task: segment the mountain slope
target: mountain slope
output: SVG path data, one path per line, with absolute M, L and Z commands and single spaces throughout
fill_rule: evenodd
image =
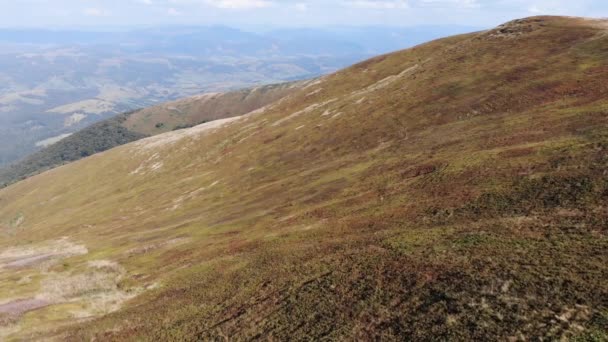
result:
M 255 33 L 227 27 L 149 27 L 145 29 L 109 32 L 26 29 L 0 29 L 0 80 L 0 166 L 8 165 L 38 150 L 38 142 L 74 132 L 123 112 L 202 93 L 223 92 L 258 85 L 312 78 L 329 73 L 377 54 L 391 51 L 450 34 L 469 32 L 475 28 L 453 26 L 400 28 L 396 27 L 311 29 L 304 32 L 289 29 L 263 33 Z
M 0 332 L 9 338 L 54 338 L 60 340 L 202 340 L 214 339 L 449 340 L 556 339 L 563 338 L 605 339 L 608 326 L 608 237 L 608 183 L 605 176 L 608 164 L 608 39 L 606 22 L 573 18 L 537 17 L 508 23 L 491 31 L 448 38 L 373 59 L 314 82 L 281 101 L 258 112 L 143 139 L 33 177 L 0 191 L 0 268 Z
M 181 129 L 194 126 L 203 122 L 207 122 L 219 119 L 237 116 L 259 109 L 280 99 L 292 93 L 314 81 L 299 81 L 286 83 L 261 86 L 224 93 L 212 93 L 199 95 L 140 110 L 125 113 L 89 126 L 19 161 L 0 169 L 0 187 L 5 186 L 52 168 L 149 136 L 177 129 Z
M 179 100 L 141 110 L 128 117 L 123 126 L 132 131 L 149 135 L 153 135 L 181 128 L 191 127 L 198 124 L 224 118 L 242 115 L 261 108 L 278 100 L 294 92 L 311 81 L 299 81 L 286 83 L 268 85 L 222 93 L 210 93 Z

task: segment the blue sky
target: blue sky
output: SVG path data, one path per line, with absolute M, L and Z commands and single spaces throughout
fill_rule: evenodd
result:
M 398 26 L 455 24 L 482 27 L 492 26 L 516 18 L 544 14 L 601 17 L 608 17 L 608 0 L 378 0 L 0 0 L 0 26 L 7 27 L 97 27 L 175 25 L 213 25 L 217 24 L 241 27 L 254 27 L 265 28 L 292 26 L 300 27 L 346 25 L 353 26 L 383 25 Z

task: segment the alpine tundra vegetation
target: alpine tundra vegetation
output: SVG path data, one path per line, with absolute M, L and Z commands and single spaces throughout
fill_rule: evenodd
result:
M 307 83 L 284 97 L 253 112 L 145 138 L 45 172 L 0 190 L 0 340 L 114 341 L 243 340 L 563 340 L 604 341 L 608 339 L 608 21 L 581 18 L 541 16 L 512 21 L 491 30 L 449 37 L 371 59 Z M 152 121 L 142 133 L 153 134 L 156 122 Z

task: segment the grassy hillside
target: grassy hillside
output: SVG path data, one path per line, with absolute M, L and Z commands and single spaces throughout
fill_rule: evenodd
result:
M 152 107 L 139 111 L 128 118 L 123 125 L 133 131 L 149 135 L 153 135 L 177 129 L 185 128 L 214 120 L 242 115 L 261 108 L 290 94 L 307 83 L 307 81 L 300 81 L 262 86 L 224 93 L 210 93 L 183 99 Z
M 214 120 L 242 115 L 261 108 L 282 98 L 294 92 L 312 81 L 301 81 L 262 86 L 224 93 L 209 93 L 183 99 L 152 107 L 125 113 L 85 128 L 58 142 L 19 161 L 0 169 L 0 188 L 61 165 L 78 160 L 145 137 L 179 129 L 183 129 Z
M 244 117 L 221 120 L 140 140 L 33 177 L 0 191 L 0 335 L 6 339 L 107 340 L 465 340 L 606 340 L 608 325 L 608 179 L 608 24 L 604 21 L 554 17 L 537 17 L 509 23 L 490 31 L 447 38 L 364 62 L 308 85 L 278 103 Z

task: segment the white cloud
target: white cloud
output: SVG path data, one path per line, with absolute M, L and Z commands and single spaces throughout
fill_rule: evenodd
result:
M 405 0 L 357 0 L 353 1 L 346 2 L 350 5 L 358 8 L 379 9 L 404 9 L 409 8 L 409 3 Z
M 182 13 L 178 10 L 172 7 L 167 10 L 167 14 L 171 16 L 180 16 Z
M 264 8 L 273 6 L 275 4 L 271 1 L 267 0 L 206 0 L 205 2 L 209 5 L 215 7 L 225 9 L 247 9 Z
M 296 10 L 304 12 L 308 10 L 308 4 L 304 3 L 296 3 L 294 6 Z
M 547 14 L 600 17 L 608 15 L 608 0 L 396 0 L 1 0 L 0 22 L 7 27 L 27 27 L 112 26 L 183 24 L 187 25 L 216 24 L 247 27 L 260 26 L 276 27 L 281 26 L 315 26 L 350 25 L 355 26 L 378 25 L 410 26 L 417 25 L 443 25 L 456 24 L 468 26 L 489 27 L 517 18 L 540 13 Z M 170 8 L 174 8 L 181 16 L 170 15 Z
M 478 8 L 482 6 L 478 0 L 422 0 L 421 3 L 423 6 L 444 7 L 470 8 Z
M 100 8 L 87 8 L 83 10 L 83 12 L 86 16 L 99 17 L 109 16 L 110 14 L 110 12 Z

